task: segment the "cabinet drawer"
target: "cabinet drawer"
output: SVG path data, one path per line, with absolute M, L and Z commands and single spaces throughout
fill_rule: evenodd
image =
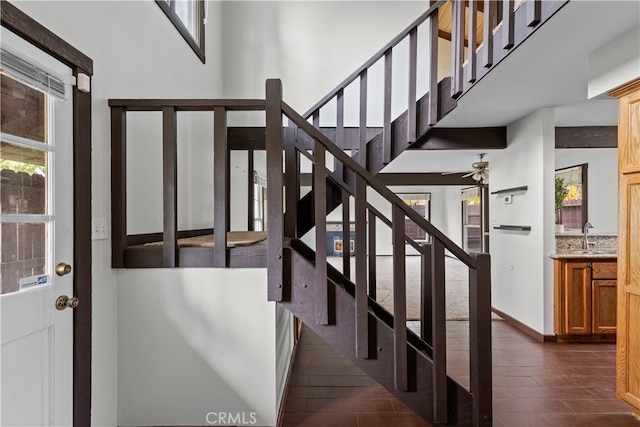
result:
M 617 262 L 593 262 L 592 277 L 594 279 L 617 279 Z

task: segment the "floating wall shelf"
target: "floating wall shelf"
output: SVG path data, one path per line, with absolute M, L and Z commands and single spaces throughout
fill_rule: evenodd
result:
M 492 227 L 495 229 L 502 230 L 523 231 L 529 231 L 531 230 L 531 226 L 511 225 L 501 225 L 497 226 Z
M 521 187 L 516 187 L 504 189 L 492 192 L 490 193 L 493 194 L 499 194 L 517 192 L 523 192 L 528 190 L 528 186 L 519 186 Z

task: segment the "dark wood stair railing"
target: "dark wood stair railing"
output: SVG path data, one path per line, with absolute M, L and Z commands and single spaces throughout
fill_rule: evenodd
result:
M 366 251 L 371 247 L 366 222 L 375 218 L 391 228 L 393 244 L 393 316 L 391 324 L 393 382 L 383 384 L 402 396 L 407 403 L 429 421 L 436 424 L 491 426 L 491 345 L 490 260 L 488 254 L 468 254 L 409 206 L 315 127 L 282 101 L 280 80 L 268 80 L 267 85 L 267 106 L 266 139 L 269 168 L 273 168 L 268 185 L 269 215 L 268 219 L 270 244 L 267 258 L 269 273 L 269 298 L 284 305 L 332 343 L 331 337 L 351 335 L 344 328 L 352 328 L 353 340 L 350 344 L 332 342 L 362 362 L 366 372 L 376 378 L 385 378 L 380 366 L 374 363 L 381 356 L 371 349 L 383 349 L 375 342 L 385 339 L 375 322 L 380 318 L 372 313 L 377 303 L 367 276 L 375 255 Z M 470 319 L 470 365 L 472 409 L 468 419 L 457 412 L 459 401 L 451 397 L 453 390 L 446 368 L 445 265 L 445 249 L 469 267 Z M 341 190 L 343 202 L 348 205 L 349 198 L 353 198 L 355 207 L 355 284 L 351 282 L 349 270 L 342 273 L 343 287 L 353 287 L 353 300 L 348 304 L 330 276 L 332 270 L 327 261 L 326 188 L 329 180 Z M 298 236 L 284 235 L 282 230 L 296 230 L 295 226 L 283 227 L 297 220 L 295 212 L 283 211 L 283 206 L 292 206 L 290 198 L 300 197 L 297 188 L 284 187 L 285 181 L 300 184 L 301 158 L 307 158 L 313 165 L 313 195 L 316 245 L 315 252 L 306 256 L 307 266 L 300 266 L 299 247 L 290 242 Z M 411 334 L 407 329 L 405 247 L 407 243 L 421 254 L 424 266 L 423 295 L 424 313 L 430 314 L 430 318 L 422 319 L 421 341 L 428 348 L 426 352 L 414 352 L 407 339 Z M 431 373 L 422 379 L 430 383 L 429 400 L 417 404 L 405 395 L 416 390 L 417 375 L 415 357 L 428 357 Z M 315 141 L 313 149 L 303 149 L 284 143 L 281 117 L 278 112 Z M 404 221 L 410 221 L 430 236 L 432 244 L 422 246 L 406 235 Z M 391 219 L 368 201 L 368 192 L 375 192 L 391 206 Z M 331 155 L 343 169 L 342 175 L 327 169 L 326 162 Z M 349 240 L 343 242 L 343 257 L 349 259 Z M 347 321 L 341 317 L 345 309 L 354 317 Z M 283 150 L 286 164 L 282 165 Z M 457 396 L 461 390 L 455 385 Z M 286 179 L 281 172 L 284 168 Z
M 456 425 L 491 425 L 491 361 L 489 256 L 485 254 L 469 255 L 402 201 L 373 175 L 282 101 L 282 89 L 279 81 L 268 81 L 266 100 L 110 100 L 112 115 L 112 142 L 113 268 L 127 267 L 127 248 L 132 239 L 140 244 L 153 236 L 127 236 L 126 119 L 127 111 L 157 111 L 163 114 L 163 220 L 159 264 L 146 264 L 145 267 L 188 267 L 194 265 L 184 263 L 183 255 L 189 252 L 205 259 L 199 266 L 234 267 L 224 233 L 214 233 L 215 248 L 194 248 L 190 251 L 177 246 L 177 239 L 185 233 L 177 229 L 177 208 L 176 115 L 178 111 L 210 111 L 213 115 L 213 140 L 215 175 L 213 192 L 216 205 L 213 221 L 214 229 L 229 232 L 230 200 L 227 111 L 266 111 L 265 139 L 267 148 L 268 212 L 269 235 L 267 240 L 268 296 L 270 300 L 278 301 L 316 328 L 338 328 L 343 339 L 340 350 L 360 361 L 362 368 L 388 388 L 412 408 L 432 423 Z M 471 391 L 467 391 L 446 375 L 446 336 L 443 298 L 445 248 L 470 268 L 470 361 Z M 349 269 L 343 268 L 344 275 L 338 278 L 327 261 L 326 240 L 327 182 L 333 183 L 343 204 L 343 229 L 348 228 L 350 199 L 355 201 L 356 234 L 355 283 L 351 282 Z M 302 156 L 314 164 L 313 195 L 317 250 L 303 257 L 301 246 L 291 243 L 297 239 L 296 208 L 300 193 Z M 376 302 L 375 272 L 376 221 L 390 228 L 394 242 L 393 283 L 393 317 Z M 423 259 L 423 313 L 421 337 L 415 336 L 406 326 L 406 297 L 405 244 L 412 246 Z M 291 144 L 290 128 L 283 128 L 283 116 L 315 142 L 311 150 Z M 404 229 L 406 220 L 410 220 L 432 237 L 432 245 L 421 245 L 407 237 Z M 367 199 L 369 190 L 378 193 L 392 206 L 390 218 Z M 329 171 L 324 165 L 329 157 L 335 158 L 342 171 Z M 350 235 L 344 232 L 343 238 L 347 243 Z
M 351 152 L 360 165 L 375 174 L 405 150 L 426 136 L 437 123 L 457 106 L 458 100 L 511 52 L 562 7 L 569 0 L 525 0 L 514 7 L 514 0 L 453 0 L 452 14 L 441 13 L 441 9 L 451 1 L 433 1 L 426 11 L 302 115 L 319 128 L 322 108 L 335 100 L 336 104 L 335 117 L 328 118 L 336 124 L 335 144 Z M 359 100 L 356 115 L 359 119 L 358 129 L 359 133 L 358 143 L 348 147 L 344 144 L 345 92 L 348 86 L 359 83 Z M 391 114 L 391 107 L 393 103 L 392 76 L 402 71 L 407 74 L 406 87 L 408 94 L 407 110 L 394 119 Z M 451 28 L 451 61 L 449 75 L 438 82 L 438 71 L 441 66 L 438 59 L 438 43 L 441 25 Z M 383 94 L 383 123 L 369 123 L 367 119 L 367 101 L 371 92 Z M 308 194 L 300 203 L 299 231 L 303 233 L 313 228 L 313 218 L 303 213 L 310 209 L 312 194 Z M 407 40 L 409 47 L 408 69 L 395 69 L 392 60 L 394 49 Z M 380 87 L 372 87 L 369 70 L 381 61 L 384 66 L 384 76 Z M 328 211 L 337 207 L 341 202 L 340 197 L 334 197 L 333 182 L 328 182 Z M 418 52 L 429 52 L 425 76 L 418 73 Z M 479 23 L 478 16 L 479 10 L 483 13 L 482 28 L 483 41 L 479 45 L 476 36 Z M 425 94 L 417 93 L 418 79 L 427 82 Z M 379 133 L 370 138 L 371 128 L 379 128 Z M 426 31 L 427 35 L 424 39 L 418 37 L 418 31 Z
M 229 111 L 265 111 L 265 101 L 253 99 L 240 100 L 198 99 L 110 99 L 111 115 L 111 142 L 112 268 L 139 267 L 153 268 L 198 267 L 264 267 L 264 260 L 256 262 L 246 259 L 243 248 L 228 248 L 227 243 L 227 234 L 230 230 L 230 173 L 227 116 Z M 128 234 L 127 229 L 127 112 L 162 112 L 162 164 L 157 166 L 162 167 L 162 233 Z M 178 168 L 177 113 L 192 111 L 210 111 L 213 115 L 213 168 L 215 172 L 213 195 L 215 201 L 212 222 L 214 228 L 182 231 L 178 229 Z M 210 234 L 215 230 L 224 230 L 224 233 L 214 233 L 214 248 L 179 248 L 178 238 Z M 162 247 L 138 249 L 131 248 L 158 240 L 162 241 Z M 239 255 L 232 260 L 229 255 L 235 251 Z M 156 256 L 156 249 L 161 255 Z M 254 173 L 252 168 L 248 175 Z M 251 230 L 249 223 L 247 229 Z

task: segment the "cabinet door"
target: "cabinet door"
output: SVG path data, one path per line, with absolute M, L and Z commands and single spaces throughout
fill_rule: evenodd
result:
M 604 334 L 608 333 L 612 334 L 616 332 L 617 289 L 616 280 L 593 280 L 592 285 L 592 307 L 593 333 L 597 334 L 599 333 Z
M 599 261 L 593 263 L 592 279 L 617 279 L 617 263 L 609 261 L 605 262 Z
M 565 266 L 564 294 L 565 296 L 565 332 L 568 334 L 590 334 L 592 321 L 591 314 L 591 302 L 592 298 L 591 281 L 591 265 L 588 263 L 576 262 L 567 262 Z

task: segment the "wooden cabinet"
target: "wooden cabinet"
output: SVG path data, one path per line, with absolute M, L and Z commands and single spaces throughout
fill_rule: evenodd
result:
M 577 259 L 555 259 L 555 311 L 554 316 L 556 338 L 561 341 L 615 341 L 616 325 L 616 285 L 617 263 L 613 260 Z
M 640 79 L 635 80 L 613 91 L 609 94 L 619 99 L 618 141 L 619 175 L 619 223 L 618 257 L 620 272 L 618 279 L 618 329 L 616 370 L 617 376 L 617 396 L 630 404 L 635 415 L 640 418 L 640 333 L 640 265 L 638 253 L 640 253 L 640 99 Z

